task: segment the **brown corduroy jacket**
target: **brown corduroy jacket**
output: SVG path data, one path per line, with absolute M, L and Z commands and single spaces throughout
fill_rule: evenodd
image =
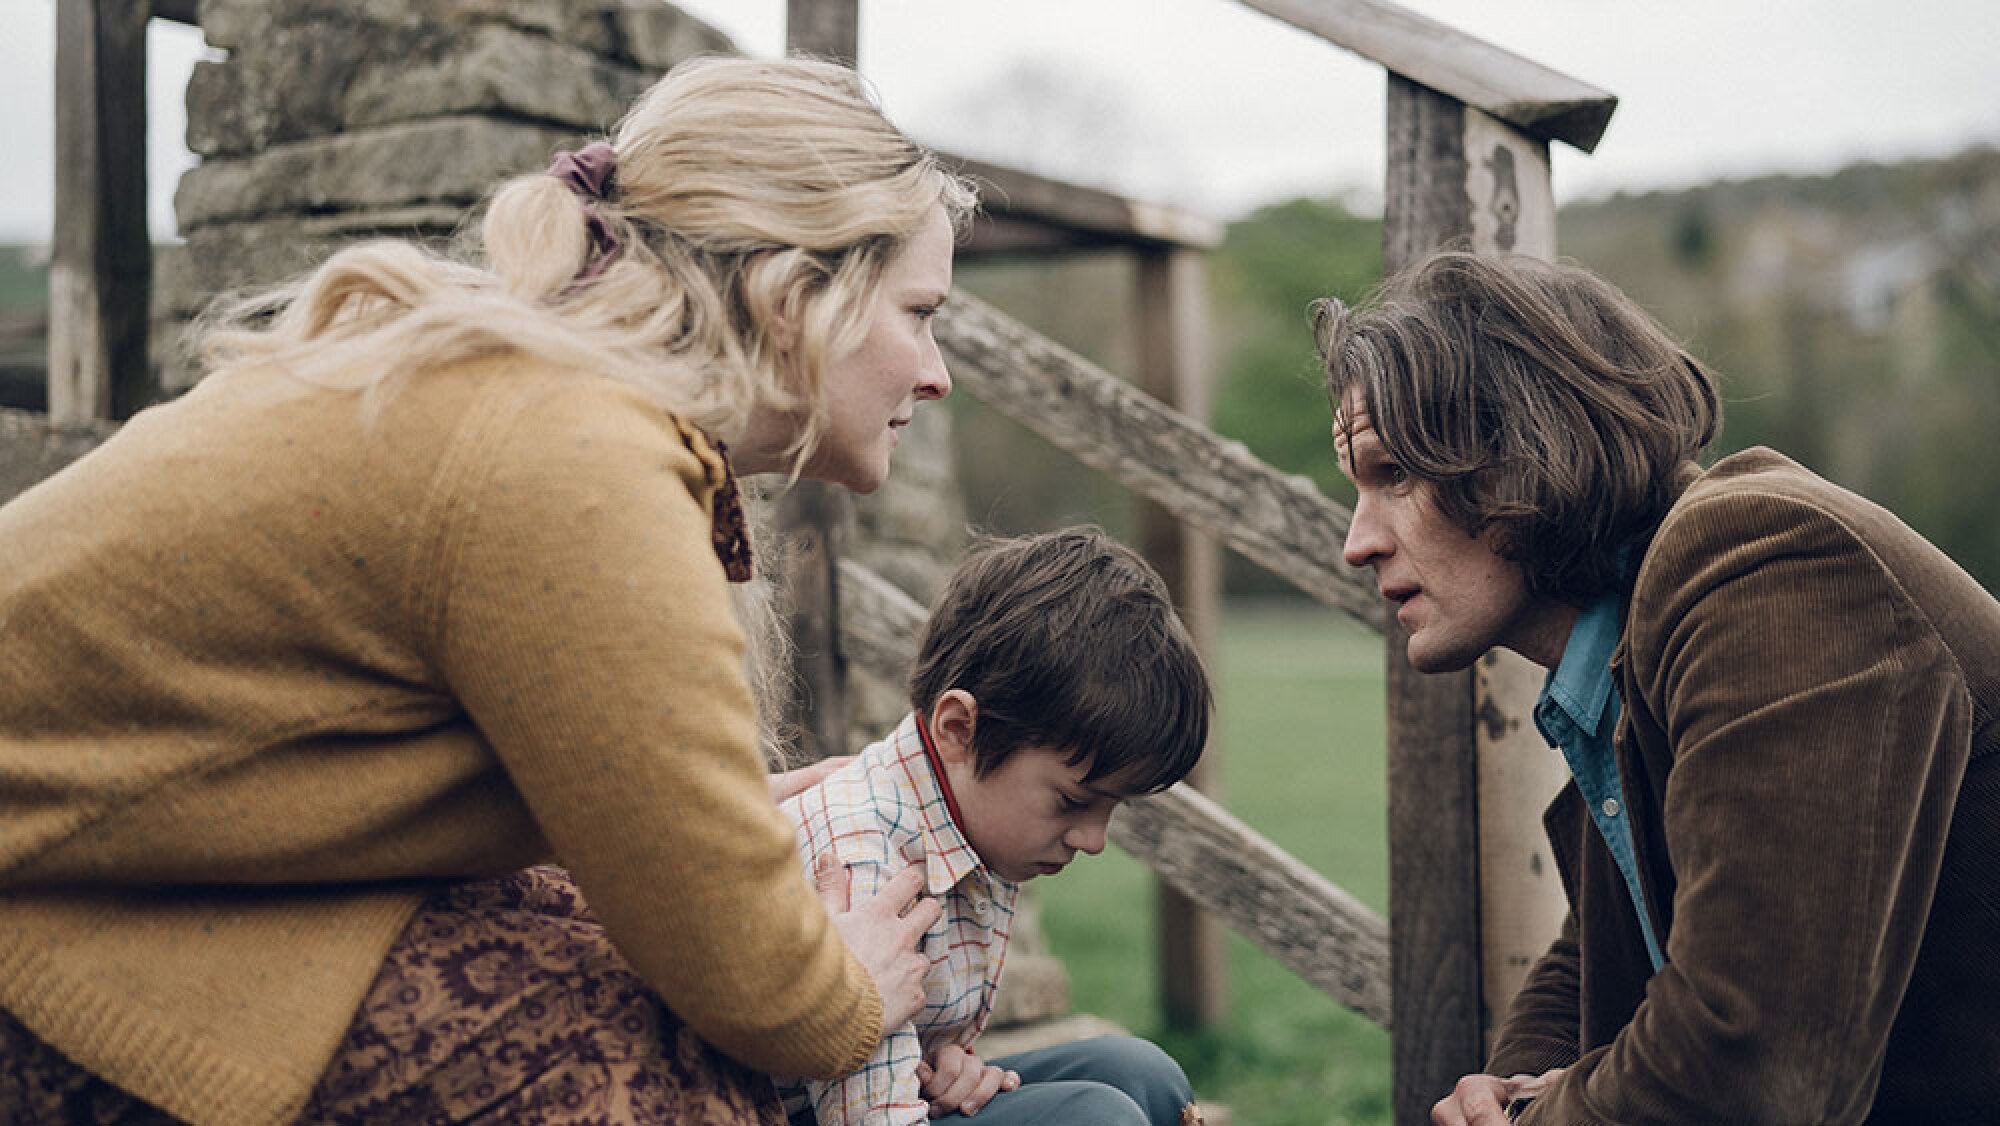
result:
M 1496 1075 L 1569 1069 L 1520 1119 L 1529 1123 L 1748 1123 L 1987 1122 L 2000 1120 L 2000 751 L 2000 602 L 1892 514 L 1764 449 L 1728 457 L 1690 482 L 1643 555 L 1612 669 L 1623 707 L 1615 741 L 1647 899 L 1668 963 L 1653 974 L 1629 896 L 1573 785 L 1562 791 L 1544 819 L 1572 908 L 1561 933 L 1515 1000 L 1487 1068 Z

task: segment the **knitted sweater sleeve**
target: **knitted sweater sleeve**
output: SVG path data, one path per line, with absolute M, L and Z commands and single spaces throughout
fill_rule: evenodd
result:
M 432 491 L 428 526 L 442 529 L 412 602 L 417 632 L 431 639 L 442 674 L 500 760 L 558 857 L 570 870 L 621 952 L 675 1013 L 709 1041 L 755 1070 L 834 1077 L 868 1059 L 881 1032 L 881 1001 L 801 876 L 793 836 L 772 802 L 756 748 L 754 709 L 741 669 L 745 646 L 710 539 L 710 501 L 719 460 L 700 436 L 629 388 L 581 376 L 488 407 L 485 419 L 464 425 Z

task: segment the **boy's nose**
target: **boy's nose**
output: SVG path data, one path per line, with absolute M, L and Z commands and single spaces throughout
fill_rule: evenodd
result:
M 1106 845 L 1108 820 L 1108 816 L 1094 820 L 1086 825 L 1075 827 L 1065 834 L 1064 843 L 1075 850 L 1094 856 L 1100 854 Z

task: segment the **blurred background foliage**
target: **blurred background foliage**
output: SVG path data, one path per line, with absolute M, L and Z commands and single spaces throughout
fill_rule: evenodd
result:
M 1719 374 L 1725 398 L 1725 430 L 1716 453 L 1767 444 L 1894 510 L 1950 553 L 1989 589 L 2000 589 L 2000 523 L 1991 516 L 2000 475 L 2000 150 L 1980 146 L 1949 158 L 1851 166 L 1825 176 L 1773 176 L 1570 204 L 1558 216 L 1559 251 L 1610 278 L 1641 302 Z M 1214 427 L 1282 470 L 1309 477 L 1331 496 L 1347 500 L 1327 439 L 1328 417 L 1308 323 L 1310 302 L 1328 295 L 1357 301 L 1380 279 L 1380 220 L 1336 199 L 1296 199 L 1264 207 L 1231 224 L 1209 263 L 1213 300 Z M 981 527 L 1012 532 L 1087 519 L 1119 532 L 1130 526 L 1131 501 L 1120 489 L 964 395 L 953 398 L 970 516 Z M 1069 259 L 967 263 L 960 283 L 1115 373 L 1133 370 L 1133 269 L 1114 254 Z M 1227 577 L 1231 596 L 1281 593 L 1277 581 L 1233 558 Z

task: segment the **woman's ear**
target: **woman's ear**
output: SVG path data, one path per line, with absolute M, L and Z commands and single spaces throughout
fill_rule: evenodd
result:
M 945 762 L 965 766 L 974 762 L 973 739 L 977 718 L 977 701 L 970 693 L 960 689 L 949 689 L 934 701 L 928 723 L 929 730 L 936 750 Z

